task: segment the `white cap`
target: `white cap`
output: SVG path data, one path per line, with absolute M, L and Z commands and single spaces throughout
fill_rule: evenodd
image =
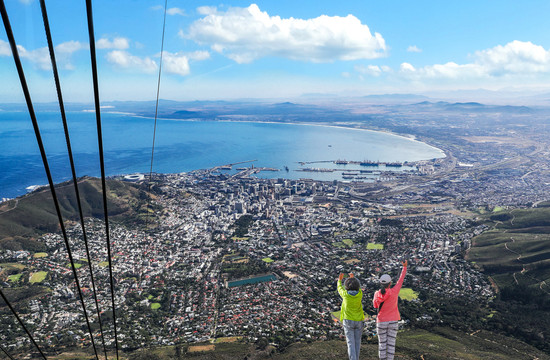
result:
M 391 282 L 391 278 L 388 274 L 384 274 L 379 278 L 379 282 L 382 284 L 387 284 Z

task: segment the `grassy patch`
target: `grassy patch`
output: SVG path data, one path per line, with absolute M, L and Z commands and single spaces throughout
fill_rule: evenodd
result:
M 39 283 L 45 280 L 46 276 L 47 276 L 48 272 L 44 271 L 39 271 L 32 274 L 29 280 L 30 283 Z
M 384 248 L 384 244 L 372 243 L 368 243 L 367 246 L 367 250 L 383 250 Z
M 246 241 L 250 238 L 248 237 L 242 237 L 234 236 L 230 238 L 234 241 L 240 242 L 238 241 Z
M 418 293 L 413 290 L 410 288 L 403 288 L 400 290 L 399 297 L 403 300 L 408 300 L 406 301 L 414 300 L 418 298 Z
M 150 306 L 152 310 L 156 310 L 160 308 L 161 306 L 161 304 L 159 303 L 152 303 Z
M 360 263 L 360 260 L 355 258 L 353 259 L 345 260 L 344 262 L 347 264 L 351 264 Z
M 74 267 L 77 269 L 81 268 L 82 266 L 82 264 L 78 263 L 74 263 Z M 67 267 L 70 268 L 71 266 L 70 262 L 68 265 L 67 263 Z
M 275 261 L 274 260 L 268 257 L 264 258 L 261 260 L 267 263 L 271 263 Z
M 493 209 L 493 211 L 494 213 L 506 210 L 504 207 L 499 206 L 495 206 Z
M 23 274 L 16 274 L 8 276 L 8 281 L 14 282 L 18 282 Z
M 243 339 L 243 337 L 239 336 L 235 336 L 233 337 L 222 337 L 214 339 L 213 343 L 231 343 L 239 341 Z
M 44 252 L 38 252 L 40 253 L 36 253 L 32 256 L 35 258 L 41 258 L 48 257 L 48 254 Z
M 186 350 L 190 353 L 201 352 L 211 351 L 215 350 L 215 345 L 211 344 L 207 345 L 197 345 L 189 346 L 188 350 Z
M 0 267 L 7 270 L 18 270 L 20 271 L 25 269 L 25 265 L 17 263 L 2 263 L 1 265 L 0 263 Z
M 342 243 L 349 247 L 352 246 L 353 246 L 354 243 L 352 239 L 344 239 L 343 238 Z
M 340 242 L 334 242 L 331 244 L 335 247 L 341 248 L 345 248 L 347 246 L 344 243 Z
M 98 265 L 101 267 L 107 267 L 109 265 L 108 261 L 102 261 L 104 262 L 100 262 Z

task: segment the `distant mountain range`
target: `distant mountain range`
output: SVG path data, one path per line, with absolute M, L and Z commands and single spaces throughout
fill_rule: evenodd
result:
M 436 108 L 448 111 L 456 111 L 479 112 L 489 112 L 491 113 L 502 112 L 520 114 L 527 114 L 535 112 L 535 110 L 531 108 L 526 106 L 496 105 L 488 105 L 482 104 L 478 102 L 468 102 L 460 103 L 462 102 L 451 103 L 443 101 L 433 102 L 428 101 L 424 101 L 413 105 L 421 107 L 427 107 Z
M 384 94 L 380 95 L 371 95 L 350 99 L 341 104 L 336 100 L 332 102 L 305 103 L 289 102 L 269 102 L 257 100 L 223 101 L 187 101 L 159 100 L 157 112 L 155 101 L 115 101 L 102 103 L 101 112 L 112 112 L 129 113 L 146 117 L 154 117 L 156 112 L 159 118 L 186 119 L 230 120 L 240 116 L 242 120 L 253 120 L 258 117 L 265 117 L 271 121 L 314 121 L 323 121 L 348 119 L 357 115 L 351 110 L 355 107 L 366 105 L 376 105 L 399 108 L 404 107 L 423 111 L 432 110 L 455 112 L 529 114 L 540 111 L 542 107 L 535 107 L 508 105 L 493 105 L 476 102 L 463 102 L 433 101 L 427 96 L 412 94 Z M 69 103 L 65 105 L 67 111 L 94 111 L 94 104 Z M 35 104 L 35 111 L 59 111 L 59 107 L 56 102 Z M 25 104 L 0 104 L 0 111 L 28 111 Z

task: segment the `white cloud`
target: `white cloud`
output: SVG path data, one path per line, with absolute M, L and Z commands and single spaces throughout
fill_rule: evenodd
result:
M 196 51 L 189 54 L 189 58 L 193 60 L 200 61 L 206 60 L 210 58 L 210 53 L 207 51 Z
M 216 14 L 217 10 L 217 8 L 213 6 L 202 6 L 197 8 L 197 12 L 202 15 L 207 15 Z
M 180 36 L 191 39 L 202 44 L 208 44 L 215 51 L 224 54 L 238 63 L 248 63 L 261 57 L 274 56 L 297 60 L 317 62 L 328 62 L 336 60 L 351 60 L 379 58 L 385 55 L 386 46 L 383 37 L 378 33 L 372 35 L 367 25 L 362 24 L 360 20 L 351 14 L 345 17 L 323 15 L 312 19 L 280 18 L 261 11 L 255 3 L 246 8 L 233 7 L 224 12 L 220 11 L 213 7 L 201 7 L 196 10 L 205 16 L 192 24 L 187 33 L 180 31 Z
M 178 15 L 185 16 L 185 12 L 184 10 L 179 8 L 174 7 L 172 8 L 167 9 L 167 14 L 170 15 Z
M 11 56 L 11 51 L 9 43 L 0 39 L 0 56 Z
M 407 49 L 408 52 L 412 52 L 419 53 L 423 51 L 416 46 L 417 45 L 411 45 L 413 46 L 409 46 Z
M 371 65 L 366 66 L 360 65 L 358 65 L 354 67 L 355 71 L 359 72 L 359 73 L 364 75 L 379 76 L 382 72 L 381 68 L 379 66 Z
M 487 49 L 475 52 L 471 63 L 461 64 L 450 62 L 443 64 L 428 65 L 417 69 L 408 63 L 402 63 L 400 69 L 400 74 L 406 77 L 416 79 L 436 79 L 440 78 L 453 79 L 484 79 L 531 75 L 545 73 L 550 73 L 550 50 L 546 50 L 541 46 L 528 42 L 516 41 L 508 42 L 505 46 L 500 45 Z
M 530 42 L 523 42 L 515 40 L 503 46 L 500 45 L 490 49 L 479 51 L 475 53 L 476 63 L 486 68 L 488 73 L 492 75 L 499 75 L 507 73 L 531 73 L 548 72 L 550 69 L 550 51 L 545 50 L 542 46 L 536 45 Z
M 166 11 L 167 15 L 178 15 L 185 16 L 185 10 L 180 8 L 174 7 L 172 8 L 168 8 Z M 164 11 L 164 6 L 160 5 L 155 6 L 151 7 L 151 9 L 156 10 L 160 10 Z
M 99 49 L 116 49 L 121 50 L 128 49 L 129 47 L 129 40 L 125 38 L 121 37 L 117 37 L 112 40 L 110 40 L 106 38 L 102 38 L 96 41 L 96 47 Z
M 151 73 L 158 71 L 158 62 L 148 57 L 141 57 L 133 55 L 126 51 L 118 50 L 112 50 L 107 55 L 107 60 L 112 64 L 120 68 L 138 71 L 138 72 Z M 208 59 L 211 55 L 206 51 L 197 51 L 190 53 L 172 53 L 165 51 L 163 53 L 163 72 L 185 76 L 190 73 L 190 66 L 189 64 L 191 60 L 200 61 Z M 160 58 L 160 54 L 155 56 Z
M 21 45 L 17 45 L 18 52 L 21 59 L 25 59 L 33 64 L 38 68 L 42 70 L 51 70 L 51 63 L 49 51 L 47 47 L 44 47 L 32 50 L 28 50 Z M 69 41 L 57 45 L 55 48 L 56 60 L 59 66 L 65 69 L 73 69 L 74 67 L 71 63 L 71 57 L 74 52 L 88 48 L 87 44 L 76 41 Z M 0 40 L 0 56 L 11 56 L 11 49 L 8 42 Z
M 88 44 L 84 43 L 81 43 L 77 41 L 67 41 L 69 42 L 62 43 L 55 46 L 56 55 L 59 54 L 71 54 L 77 51 L 82 50 L 89 49 Z
M 131 54 L 126 51 L 118 50 L 112 50 L 107 55 L 107 60 L 111 63 L 121 68 L 128 69 L 132 69 L 147 73 L 151 73 L 157 71 L 157 63 L 149 57 L 142 58 Z
M 382 65 L 384 66 L 368 65 L 367 66 L 361 65 L 356 65 L 354 68 L 355 71 L 362 75 L 368 75 L 377 77 L 381 75 L 382 73 L 387 72 L 391 72 L 391 68 L 388 66 Z
M 413 65 L 412 65 L 409 63 L 402 63 L 400 66 L 400 71 L 404 73 L 410 72 L 408 73 L 414 73 L 416 70 Z
M 189 58 L 188 56 L 176 53 L 163 52 L 163 67 L 166 72 L 184 76 L 188 75 L 190 73 Z

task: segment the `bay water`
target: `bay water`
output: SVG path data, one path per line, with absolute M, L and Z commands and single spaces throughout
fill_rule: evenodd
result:
M 294 124 L 210 121 L 191 121 L 158 119 L 157 124 L 153 171 L 159 173 L 177 173 L 252 160 L 258 161 L 233 166 L 233 173 L 237 167 L 271 167 L 281 171 L 263 172 L 254 176 L 269 178 L 285 178 L 289 179 L 310 178 L 318 180 L 342 180 L 342 172 L 309 172 L 295 171 L 306 167 L 335 168 L 343 170 L 360 169 L 359 165 L 336 165 L 327 161 L 341 160 L 394 162 L 413 161 L 444 157 L 444 152 L 424 143 L 387 133 L 338 127 Z M 11 198 L 24 194 L 29 186 L 48 184 L 30 118 L 28 113 L 0 111 L 0 198 Z M 105 169 L 108 176 L 135 173 L 149 173 L 153 139 L 154 119 L 138 117 L 133 115 L 112 113 L 102 113 L 102 117 Z M 95 112 L 69 112 L 67 117 L 77 176 L 100 176 Z M 71 175 L 65 139 L 60 114 L 52 112 L 38 112 L 37 117 L 53 178 L 56 183 L 70 179 Z M 327 163 L 299 164 L 324 160 Z

